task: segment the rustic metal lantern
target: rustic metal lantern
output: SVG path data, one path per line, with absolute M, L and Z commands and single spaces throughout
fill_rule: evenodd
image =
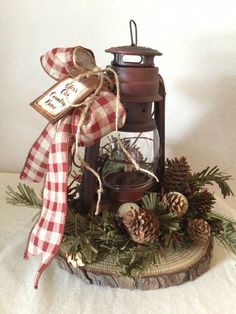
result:
M 164 136 L 165 118 L 164 114 L 165 110 L 165 95 L 164 82 L 159 74 L 158 69 L 154 64 L 154 57 L 162 54 L 158 51 L 150 48 L 142 47 L 137 45 L 137 27 L 135 22 L 131 19 L 130 23 L 131 45 L 127 46 L 112 47 L 105 51 L 114 54 L 114 59 L 111 65 L 118 75 L 120 84 L 121 97 L 121 101 L 125 108 L 127 115 L 125 124 L 120 130 L 120 139 L 130 154 L 141 167 L 150 171 L 157 175 L 160 180 L 164 170 L 165 148 Z M 154 181 L 152 177 L 147 174 L 134 170 L 132 165 L 120 149 L 115 135 L 109 134 L 107 138 L 107 145 L 104 139 L 85 150 L 85 160 L 95 169 L 99 168 L 107 193 L 104 194 L 120 202 L 135 201 L 141 198 L 145 192 L 153 187 Z M 82 209 L 88 210 L 93 204 L 95 199 L 93 191 L 95 191 L 96 180 L 91 173 L 85 171 L 82 183 L 81 200 Z M 109 153 L 104 155 L 104 149 Z M 133 28 L 134 30 L 135 40 L 133 34 Z

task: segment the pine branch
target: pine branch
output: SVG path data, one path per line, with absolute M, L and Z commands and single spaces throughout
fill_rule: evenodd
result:
M 18 191 L 14 191 L 10 186 L 7 187 L 6 194 L 6 202 L 13 205 L 23 206 L 27 206 L 31 207 L 40 208 L 42 207 L 42 201 L 36 194 L 33 188 L 31 188 L 25 184 L 18 183 L 17 187 Z
M 236 221 L 233 219 L 217 212 L 211 212 L 207 214 L 205 218 L 211 226 L 212 234 L 225 248 L 231 250 L 235 255 L 236 253 Z
M 231 179 L 232 177 L 219 170 L 218 166 L 214 166 L 211 170 L 209 166 L 200 172 L 194 173 L 190 179 L 189 183 L 191 187 L 193 187 L 198 190 L 208 184 L 212 186 L 214 181 L 219 187 L 224 198 L 227 196 L 234 195 L 227 181 Z
M 219 213 L 215 211 L 212 211 L 208 213 L 207 216 L 214 219 L 214 218 L 220 220 L 221 222 L 225 222 L 232 223 L 234 225 L 236 225 L 236 220 L 221 213 Z
M 225 235 L 224 233 L 218 234 L 215 235 L 215 237 L 225 248 L 229 250 L 233 253 L 236 254 L 236 230 L 234 229 L 235 230 L 227 231 L 229 232 Z
M 96 261 L 103 260 L 108 257 L 115 261 L 116 265 L 119 266 L 119 272 L 125 275 L 135 274 L 143 270 L 146 266 L 146 264 L 156 263 L 158 257 L 157 255 L 160 250 L 160 243 L 159 241 L 149 244 L 139 246 L 132 240 L 128 234 L 119 229 L 116 220 L 116 215 L 112 213 L 103 212 L 101 216 L 95 217 L 89 214 L 85 218 L 77 214 L 78 222 L 76 228 L 74 220 L 74 226 L 77 230 L 77 237 L 73 231 L 72 224 L 68 226 L 74 235 L 64 234 L 63 241 L 63 246 L 68 255 L 75 257 L 77 252 L 80 252 L 85 263 L 90 263 Z

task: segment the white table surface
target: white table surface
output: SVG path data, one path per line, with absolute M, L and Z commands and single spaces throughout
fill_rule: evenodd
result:
M 207 314 L 236 314 L 236 258 L 230 253 L 225 251 L 221 246 L 215 245 L 213 257 L 210 270 L 194 281 L 170 288 L 150 291 L 114 289 L 107 287 L 100 287 L 83 283 L 79 279 L 60 269 L 54 260 L 45 272 L 44 272 L 37 291 L 33 287 L 33 279 L 41 258 L 40 256 L 34 257 L 27 262 L 22 258 L 26 240 L 32 224 L 31 220 L 37 210 L 25 207 L 12 206 L 5 203 L 5 192 L 7 184 L 15 187 L 19 180 L 17 174 L 1 173 L 0 178 L 0 314 L 19 313 L 27 314 L 40 313 L 51 314 L 64 313 L 79 313 L 83 314 L 90 313 L 106 314 L 121 313 L 131 314 L 140 313 L 158 313 L 162 314 L 169 313 L 183 314 L 188 313 Z M 217 205 L 224 213 L 236 216 L 236 211 L 219 198 Z

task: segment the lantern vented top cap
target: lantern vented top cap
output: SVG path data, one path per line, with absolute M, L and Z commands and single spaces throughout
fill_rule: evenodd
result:
M 130 55 L 148 56 L 152 56 L 152 57 L 156 56 L 160 56 L 163 54 L 157 50 L 150 48 L 139 46 L 137 44 L 137 26 L 134 20 L 130 20 L 129 24 L 130 26 L 131 45 L 124 46 L 112 47 L 104 51 L 115 54 Z M 132 24 L 134 26 L 135 32 L 135 40 L 134 40 Z

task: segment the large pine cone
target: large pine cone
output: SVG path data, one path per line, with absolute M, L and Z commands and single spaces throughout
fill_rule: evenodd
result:
M 187 227 L 187 230 L 189 234 L 191 239 L 195 242 L 200 243 L 204 243 L 210 238 L 211 234 L 211 229 L 210 225 L 204 220 L 195 218 L 197 219 L 189 220 Z
M 173 213 L 175 216 L 180 217 L 181 217 L 187 212 L 188 208 L 188 202 L 185 196 L 182 194 L 178 192 L 169 192 L 164 195 L 162 201 L 163 205 L 168 211 Z
M 123 221 L 124 226 L 134 242 L 142 244 L 143 243 L 150 243 L 154 242 L 157 238 L 159 232 L 159 228 L 160 224 L 158 219 L 150 210 L 141 208 L 134 208 L 130 210 L 129 210 L 127 214 L 124 216 Z
M 216 200 L 215 199 L 212 193 L 211 193 L 206 190 L 203 191 L 194 193 L 192 196 L 189 201 L 191 209 L 202 214 L 209 212 L 210 212 L 211 208 L 213 208 Z
M 188 191 L 189 187 L 188 183 L 191 176 L 191 170 L 189 165 L 185 157 L 181 157 L 180 159 L 177 158 L 169 160 L 169 159 L 166 160 L 164 177 L 163 178 L 163 184 L 165 188 L 169 191 L 177 191 L 182 193 L 186 193 Z

